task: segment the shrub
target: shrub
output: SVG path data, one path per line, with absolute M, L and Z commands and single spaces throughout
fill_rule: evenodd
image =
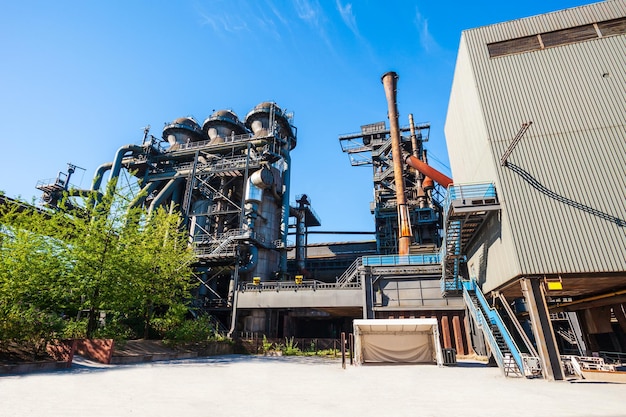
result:
M 86 338 L 87 330 L 87 318 L 82 320 L 72 320 L 65 322 L 64 327 L 62 333 L 62 337 L 66 339 L 77 339 Z
M 168 329 L 165 333 L 164 338 L 165 341 L 172 344 L 184 343 L 201 342 L 211 339 L 215 333 L 215 329 L 208 316 L 201 316 L 192 320 L 185 320 L 178 325 Z
M 117 320 L 112 320 L 112 321 L 105 323 L 105 325 L 96 329 L 92 338 L 113 339 L 117 342 L 123 342 L 131 339 L 135 339 L 137 336 L 133 330 L 127 325 Z
M 282 350 L 284 355 L 289 356 L 303 355 L 301 349 L 297 347 L 297 343 L 294 343 L 294 338 L 292 337 L 289 339 L 285 338 L 285 344 Z

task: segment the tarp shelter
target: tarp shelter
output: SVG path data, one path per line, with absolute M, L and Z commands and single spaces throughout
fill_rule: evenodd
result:
M 443 366 L 443 357 L 439 337 L 439 332 L 437 319 L 431 318 L 423 318 L 419 319 L 361 319 L 353 321 L 355 344 L 355 359 L 357 364 L 368 363 L 430 363 Z

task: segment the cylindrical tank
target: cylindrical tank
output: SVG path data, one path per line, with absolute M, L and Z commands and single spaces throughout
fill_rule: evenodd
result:
M 227 110 L 219 110 L 215 112 L 204 121 L 202 129 L 211 141 L 210 144 L 222 143 L 233 136 L 240 135 L 247 133 L 246 128 L 234 112 Z
M 164 127 L 162 136 L 169 144 L 170 150 L 174 150 L 178 149 L 178 145 L 198 141 L 205 140 L 205 136 L 197 121 L 190 117 L 180 117 Z
M 279 106 L 272 102 L 262 102 L 256 106 L 247 114 L 245 122 L 246 127 L 251 130 L 256 137 L 261 137 L 273 135 L 273 125 L 276 124 L 278 136 L 288 140 L 290 145 L 290 150 L 296 146 L 296 139 L 292 127 L 286 114 Z
M 264 244 L 258 249 L 258 261 L 253 272 L 253 276 L 258 276 L 265 280 L 272 279 L 275 272 L 279 269 L 280 253 L 262 246 L 271 246 L 271 243 L 280 239 L 282 214 L 282 200 L 275 190 L 278 184 L 274 181 L 278 173 L 275 168 L 266 166 L 250 175 L 245 194 L 245 211 L 247 219 L 244 229 L 250 232 L 254 232 L 255 238 Z

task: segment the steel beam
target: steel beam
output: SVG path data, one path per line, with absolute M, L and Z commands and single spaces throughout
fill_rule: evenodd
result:
M 545 379 L 550 380 L 564 380 L 564 374 L 555 336 L 546 302 L 541 280 L 537 278 L 522 278 L 520 282 L 528 310 L 536 343 L 539 356 L 541 360 L 542 370 Z

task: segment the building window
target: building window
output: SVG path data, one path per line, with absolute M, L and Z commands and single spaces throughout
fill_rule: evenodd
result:
M 599 37 L 593 25 L 592 25 L 579 26 L 551 32 L 540 34 L 544 47 L 551 47 L 573 43 L 580 42 Z
M 512 54 L 532 51 L 542 49 L 537 34 L 532 36 L 529 36 L 505 41 L 488 44 L 488 49 L 491 58 L 495 57 Z
M 617 35 L 626 34 L 626 17 L 599 22 L 595 24 L 589 24 L 528 36 L 497 42 L 487 44 L 488 51 L 491 58 L 532 51 L 595 39 L 600 36 L 605 37 Z
M 597 24 L 597 25 L 603 37 L 608 36 L 617 35 L 626 33 L 626 18 L 617 19 L 601 22 Z

